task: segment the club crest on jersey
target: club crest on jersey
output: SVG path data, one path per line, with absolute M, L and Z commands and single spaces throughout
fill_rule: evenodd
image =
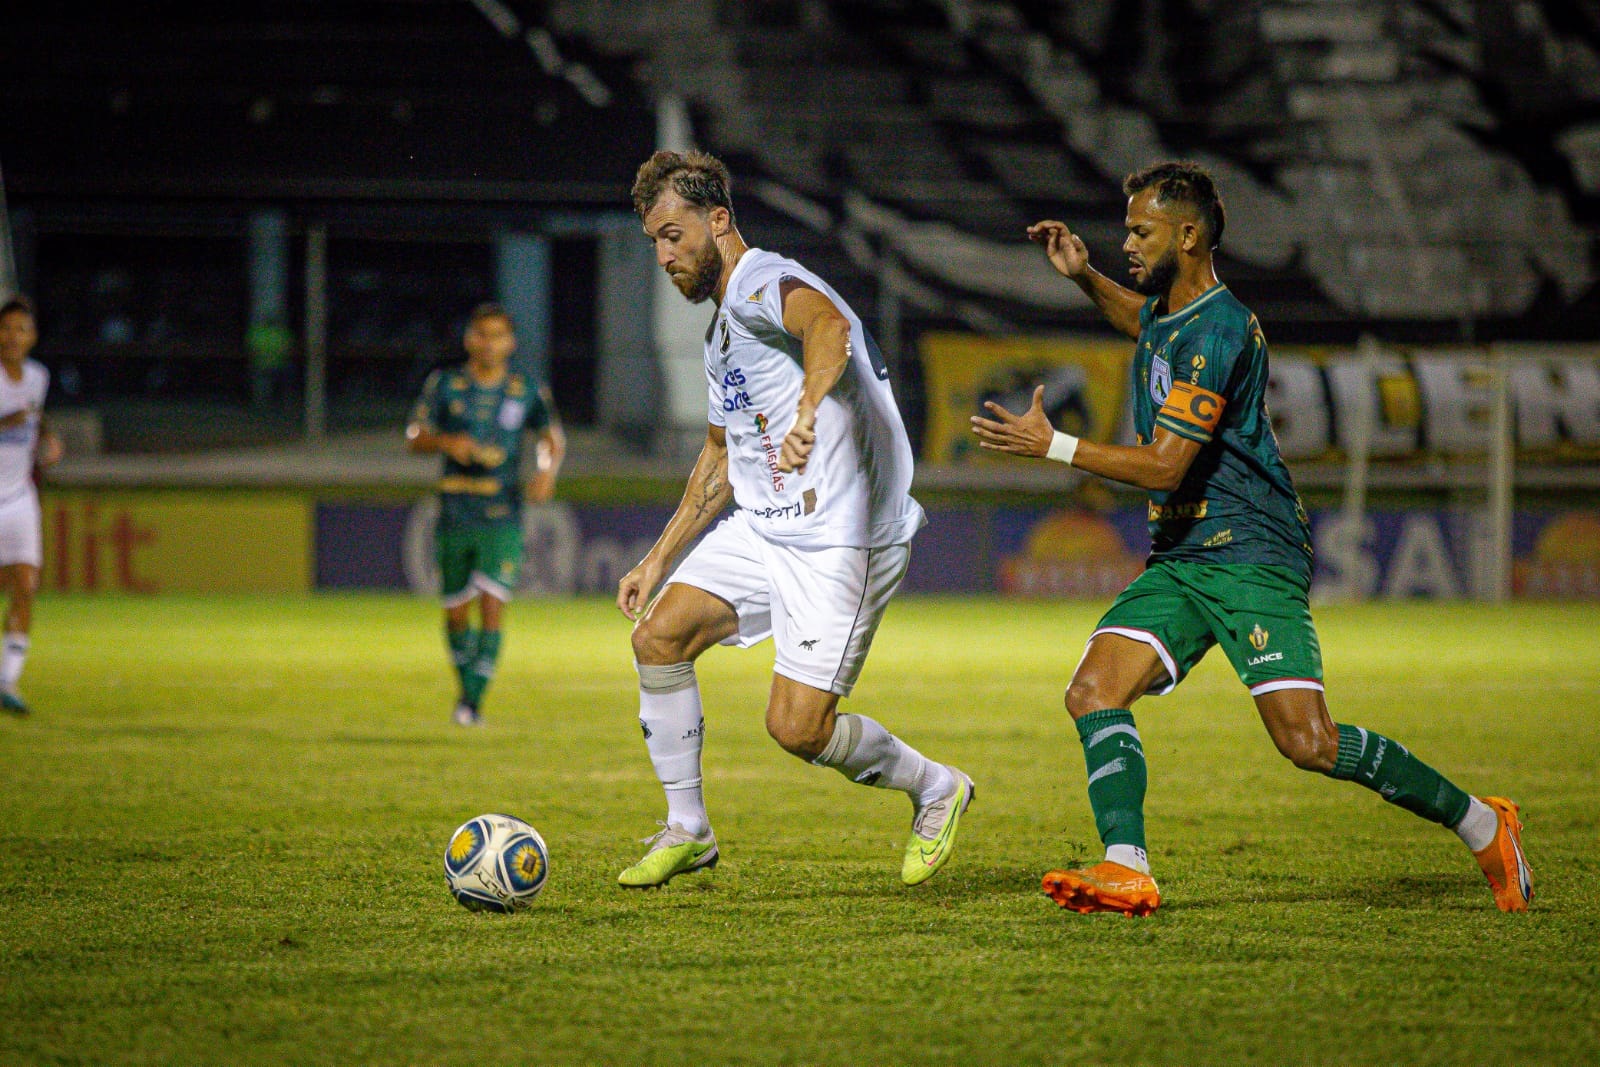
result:
M 767 417 L 762 413 L 756 413 L 754 417 L 756 428 L 759 433 L 766 433 L 769 423 Z
M 763 285 L 755 291 L 747 298 L 748 302 L 759 304 L 762 303 L 767 285 Z
M 527 404 L 523 401 L 508 398 L 502 401 L 498 413 L 498 422 L 502 429 L 509 431 L 514 431 L 522 426 L 527 412 Z
M 728 323 L 725 316 L 720 320 L 721 336 L 720 353 L 726 357 L 731 345 L 731 338 Z
M 1153 398 L 1158 407 L 1164 405 L 1170 392 L 1172 383 L 1172 373 L 1170 365 L 1163 355 L 1157 354 L 1154 358 L 1151 366 L 1150 379 L 1150 391 Z
M 1258 622 L 1256 623 L 1249 635 L 1249 640 L 1252 646 L 1258 651 L 1263 650 L 1266 646 L 1270 636 L 1270 632 L 1263 629 Z

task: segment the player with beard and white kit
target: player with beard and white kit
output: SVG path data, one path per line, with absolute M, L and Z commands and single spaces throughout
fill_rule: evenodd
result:
M 908 568 L 910 540 L 927 519 L 909 492 L 913 457 L 881 354 L 853 311 L 826 282 L 790 259 L 746 245 L 735 224 L 727 168 L 712 155 L 662 151 L 640 166 L 632 198 L 660 265 L 687 300 L 717 305 L 704 341 L 709 400 L 707 437 L 678 508 L 645 558 L 619 581 L 617 605 L 636 624 L 631 639 L 640 681 L 640 718 L 650 756 L 667 797 L 668 818 L 645 856 L 618 876 L 624 887 L 649 887 L 715 864 L 720 856 L 703 799 L 700 763 L 704 728 L 694 660 L 715 643 L 749 647 L 772 636 L 777 650 L 766 718 L 768 732 L 786 752 L 836 770 L 857 783 L 905 792 L 913 804 L 913 826 L 903 854 L 902 881 L 911 886 L 925 881 L 950 859 L 960 818 L 974 796 L 972 780 L 958 769 L 926 758 L 869 717 L 837 711 L 839 699 L 851 693 L 883 613 Z M 736 506 L 668 576 L 673 562 L 731 503 Z

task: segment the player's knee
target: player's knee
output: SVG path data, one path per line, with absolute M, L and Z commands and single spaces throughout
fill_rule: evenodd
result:
M 825 737 L 820 724 L 786 715 L 777 709 L 769 709 L 766 726 L 769 736 L 787 752 L 809 762 L 815 760 L 826 749 L 831 736 L 831 725 Z
M 631 636 L 631 641 L 635 660 L 642 664 L 666 665 L 682 662 L 681 642 L 672 634 L 666 632 L 647 615 L 635 627 Z
M 1274 740 L 1281 754 L 1287 758 L 1299 769 L 1325 773 L 1334 767 L 1337 757 L 1337 741 L 1329 746 L 1315 729 L 1304 729 L 1291 731 L 1274 736 Z
M 1126 694 L 1113 692 L 1097 674 L 1080 673 L 1074 676 L 1065 693 L 1065 707 L 1074 720 L 1093 712 L 1110 708 L 1128 707 Z

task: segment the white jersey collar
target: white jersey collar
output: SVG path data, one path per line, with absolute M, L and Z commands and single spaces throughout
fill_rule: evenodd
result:
M 726 305 L 736 289 L 736 283 L 755 255 L 761 254 L 762 250 L 755 247 L 747 247 L 732 271 L 723 294 L 723 304 Z

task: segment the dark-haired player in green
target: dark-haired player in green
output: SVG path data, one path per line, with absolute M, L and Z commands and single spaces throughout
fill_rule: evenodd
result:
M 460 682 L 460 694 L 452 719 L 463 726 L 480 724 L 482 697 L 493 675 L 500 648 L 504 608 L 518 584 L 522 560 L 522 457 L 525 436 L 537 433 L 535 470 L 527 485 L 527 498 L 537 503 L 551 498 L 566 445 L 547 389 L 533 389 L 523 374 L 508 367 L 516 343 L 512 319 L 499 305 L 483 303 L 472 311 L 463 339 L 468 358 L 463 366 L 440 369 L 429 375 L 405 433 L 410 451 L 444 455 L 436 540 L 448 649 Z M 478 607 L 479 626 L 472 626 L 473 605 Z
M 1092 270 L 1084 243 L 1059 221 L 1041 221 L 1027 231 L 1059 272 L 1079 285 L 1116 329 L 1138 340 L 1131 369 L 1135 446 L 1097 444 L 1055 431 L 1042 410 L 1042 388 L 1020 415 L 987 402 L 992 418 L 973 417 L 973 429 L 984 448 L 1059 461 L 1148 491 L 1152 551 L 1145 571 L 1117 598 L 1092 635 L 1064 698 L 1085 750 L 1090 800 L 1107 859 L 1086 869 L 1050 871 L 1043 889 L 1065 909 L 1149 914 L 1161 901 L 1148 864 L 1142 809 L 1148 770 L 1130 707 L 1141 695 L 1170 693 L 1213 644 L 1220 644 L 1250 694 L 1277 749 L 1298 767 L 1365 786 L 1392 803 L 1454 830 L 1474 853 L 1503 911 L 1525 911 L 1532 894 L 1532 877 L 1522 853 L 1517 805 L 1500 797 L 1472 798 L 1398 743 L 1373 731 L 1332 721 L 1325 703 L 1320 650 L 1307 603 L 1312 564 L 1308 521 L 1279 452 L 1266 405 L 1268 350 L 1258 321 L 1216 277 L 1212 256 L 1224 233 L 1225 213 L 1212 178 L 1195 163 L 1162 163 L 1129 176 L 1124 183 L 1131 290 Z

